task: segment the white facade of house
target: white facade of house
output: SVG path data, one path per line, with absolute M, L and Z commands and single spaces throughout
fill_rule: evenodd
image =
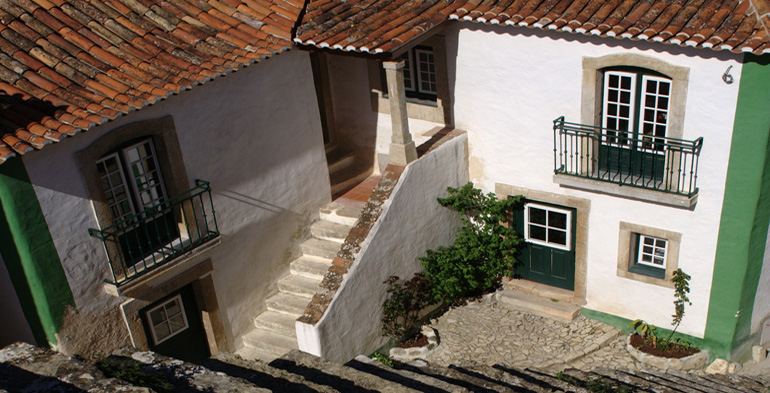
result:
M 75 154 L 113 130 L 138 121 L 169 116 L 173 118 L 190 188 L 200 179 L 210 181 L 221 243 L 206 253 L 213 265 L 212 278 L 227 338 L 233 351 L 240 346 L 239 337 L 253 328 L 253 317 L 265 308 L 264 299 L 276 291 L 275 281 L 287 272 L 293 245 L 303 236 L 302 228 L 319 214 L 317 209 L 330 201 L 330 189 L 319 116 L 308 52 L 291 51 L 250 66 L 111 122 L 98 126 L 75 138 L 47 147 L 45 154 L 32 154 L 24 157 L 24 163 L 40 203 L 73 294 L 78 313 L 65 322 L 65 329 L 80 320 L 93 320 L 101 315 L 111 315 L 95 328 L 94 336 L 109 342 L 104 345 L 126 344 L 125 320 L 116 317 L 119 305 L 128 299 L 111 295 L 104 291 L 104 280 L 112 277 L 101 241 L 89 236 L 87 229 L 99 227 L 84 179 Z M 91 339 L 87 333 L 78 339 Z
M 681 233 L 679 267 L 692 276 L 690 298 L 692 303 L 680 328 L 683 333 L 703 337 L 707 315 L 714 260 L 738 87 L 722 82 L 722 75 L 730 65 L 734 80 L 740 80 L 741 56 L 725 52 L 714 52 L 637 42 L 633 43 L 566 34 L 517 29 L 514 36 L 507 27 L 490 27 L 458 23 L 446 32 L 449 56 L 456 50 L 456 65 L 449 84 L 453 87 L 455 126 L 469 131 L 471 181 L 486 190 L 494 190 L 497 183 L 589 200 L 585 307 L 630 319 L 640 318 L 662 327 L 669 326 L 673 307 L 673 289 L 617 276 L 620 221 Z M 553 181 L 554 161 L 553 120 L 562 115 L 569 121 L 581 123 L 581 102 L 584 58 L 623 53 L 654 58 L 689 69 L 683 129 L 683 139 L 705 138 L 698 173 L 699 200 L 693 211 L 615 196 L 562 187 Z

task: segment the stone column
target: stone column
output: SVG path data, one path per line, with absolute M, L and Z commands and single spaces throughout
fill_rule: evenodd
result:
M 416 147 L 409 130 L 404 83 L 404 60 L 400 61 L 387 61 L 382 63 L 386 73 L 392 124 L 392 138 L 389 153 L 390 163 L 398 165 L 405 165 L 417 159 L 417 154 Z

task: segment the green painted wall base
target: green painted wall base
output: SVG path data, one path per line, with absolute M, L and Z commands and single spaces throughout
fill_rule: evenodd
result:
M 705 334 L 705 340 L 716 356 L 740 362 L 746 355 L 752 339 L 751 328 L 752 312 L 762 265 L 770 215 L 770 56 L 746 55 L 742 69 L 723 201 Z
M 57 344 L 56 335 L 62 325 L 62 320 L 68 306 L 74 307 L 74 299 L 37 197 L 21 159 L 13 158 L 0 165 L 0 240 L 0 252 L 20 301 L 23 310 L 38 345 Z
M 586 317 L 606 324 L 622 330 L 623 334 L 628 335 L 633 331 L 631 324 L 633 321 L 625 318 L 602 312 L 585 308 L 581 308 L 581 314 Z M 702 338 L 676 332 L 673 336 L 673 338 L 677 338 L 688 342 L 700 349 L 711 350 Z M 657 326 L 655 327 L 659 337 L 667 337 L 671 332 L 671 330 Z

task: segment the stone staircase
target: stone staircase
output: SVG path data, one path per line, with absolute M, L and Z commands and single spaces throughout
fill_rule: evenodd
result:
M 231 393 L 252 392 L 343 392 L 364 393 L 387 392 L 423 392 L 434 393 L 457 392 L 520 392 L 534 393 L 557 392 L 654 392 L 733 393 L 768 392 L 767 381 L 737 376 L 703 376 L 678 372 L 634 372 L 604 369 L 588 372 L 570 370 L 554 375 L 531 369 L 515 369 L 501 364 L 489 366 L 466 361 L 448 368 L 416 363 L 390 368 L 376 361 L 360 356 L 344 365 L 335 363 L 298 351 L 292 351 L 269 363 L 245 360 L 235 355 L 221 354 L 206 360 L 200 364 L 194 364 L 131 348 L 117 350 L 109 359 L 114 364 L 120 364 L 124 379 L 110 378 L 90 363 L 26 344 L 15 344 L 0 351 L 0 391 L 57 392 L 189 392 Z
M 346 236 L 355 223 L 360 212 L 333 203 L 321 209 L 321 219 L 313 223 L 310 228 L 311 237 L 300 245 L 302 255 L 290 263 L 290 273 L 278 281 L 278 293 L 266 299 L 266 310 L 254 318 L 255 329 L 243 336 L 243 347 L 235 353 L 246 359 L 259 359 L 265 361 L 270 361 L 293 349 L 298 349 L 296 336 L 295 321 L 303 312 L 318 288 Z

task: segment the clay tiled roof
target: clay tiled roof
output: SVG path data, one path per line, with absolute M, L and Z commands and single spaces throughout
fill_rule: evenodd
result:
M 324 48 L 339 49 L 347 51 L 366 52 L 375 54 L 393 51 L 443 22 L 465 1 L 426 0 L 310 0 L 301 24 L 297 30 L 296 43 Z
M 392 52 L 446 19 L 534 28 L 625 39 L 650 41 L 683 46 L 759 54 L 770 53 L 770 5 L 768 0 L 441 0 L 422 1 L 412 0 L 311 0 L 294 41 L 301 44 L 348 51 L 375 53 Z
M 0 163 L 13 156 L 42 148 L 46 145 L 110 120 L 289 48 L 292 30 L 300 14 L 303 0 L 8 0 L 0 0 L 0 145 Z

